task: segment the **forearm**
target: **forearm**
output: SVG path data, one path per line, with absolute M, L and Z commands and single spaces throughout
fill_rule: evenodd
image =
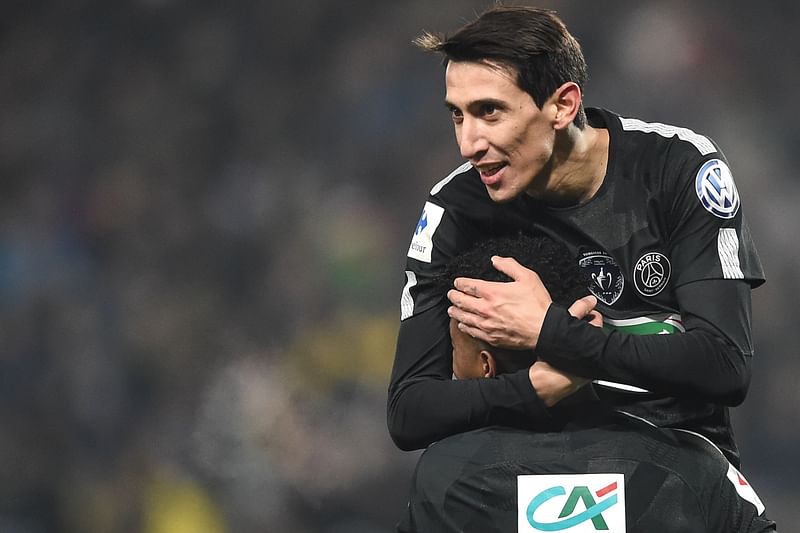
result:
M 715 403 L 737 405 L 744 399 L 750 379 L 750 356 L 723 338 L 700 328 L 673 335 L 633 335 L 617 331 L 606 331 L 571 317 L 565 309 L 552 305 L 546 316 L 537 350 L 538 356 L 557 367 L 588 377 L 600 378 L 641 387 L 656 392 L 679 397 L 692 397 Z
M 426 378 L 400 383 L 390 389 L 387 418 L 390 435 L 397 446 L 404 450 L 419 449 L 450 435 L 490 425 L 504 425 L 523 428 L 544 430 L 549 429 L 550 414 L 531 387 L 527 369 L 518 372 L 489 379 L 449 380 Z
M 434 308 L 401 322 L 387 403 L 387 422 L 391 437 L 400 448 L 407 450 L 421 448 L 446 436 L 471 429 L 494 424 L 533 428 L 544 426 L 551 417 L 531 385 L 527 369 L 490 379 L 468 380 L 452 380 L 452 364 L 447 326 L 449 319 L 443 310 Z

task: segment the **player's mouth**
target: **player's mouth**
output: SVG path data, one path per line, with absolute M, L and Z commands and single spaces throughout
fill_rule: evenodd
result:
M 497 163 L 495 164 L 484 164 L 477 167 L 482 181 L 485 185 L 490 186 L 499 182 L 502 175 L 502 170 L 508 165 L 505 163 Z

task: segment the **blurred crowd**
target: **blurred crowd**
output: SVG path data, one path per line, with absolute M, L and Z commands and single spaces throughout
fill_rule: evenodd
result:
M 398 320 L 405 251 L 428 189 L 460 162 L 444 106 L 441 64 L 409 44 L 423 30 L 452 30 L 489 4 L 476 1 L 382 3 L 365 1 L 297 0 L 289 3 L 156 0 L 47 2 L 14 0 L 5 3 L 0 26 L 0 533 L 116 532 L 173 533 L 269 532 L 388 533 L 402 511 L 416 454 L 397 451 L 385 430 L 385 400 Z M 768 10 L 750 2 L 562 1 L 539 2 L 558 11 L 582 43 L 591 69 L 585 101 L 630 116 L 688 127 L 715 138 L 729 158 L 769 279 L 754 295 L 756 361 L 750 397 L 733 413 L 745 471 L 779 525 L 800 522 L 797 460 L 800 359 L 794 356 L 794 306 L 800 287 L 794 266 L 800 185 L 792 173 L 800 164 L 800 114 L 796 103 L 799 5 L 784 1 Z

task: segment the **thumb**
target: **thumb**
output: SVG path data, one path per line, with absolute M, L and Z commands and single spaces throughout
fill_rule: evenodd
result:
M 514 281 L 518 281 L 527 274 L 533 272 L 518 263 L 514 258 L 508 257 L 492 256 L 491 261 L 495 269 L 511 277 Z
M 597 298 L 591 294 L 575 301 L 568 309 L 569 313 L 575 318 L 582 319 L 592 311 L 597 306 Z

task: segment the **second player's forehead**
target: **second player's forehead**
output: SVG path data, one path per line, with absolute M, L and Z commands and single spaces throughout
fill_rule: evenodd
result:
M 445 83 L 446 89 L 445 102 L 449 105 L 461 108 L 466 108 L 475 102 L 487 100 L 507 101 L 522 97 L 526 94 L 518 85 L 516 72 L 509 67 L 499 64 L 467 61 L 451 62 L 447 66 L 445 74 Z

